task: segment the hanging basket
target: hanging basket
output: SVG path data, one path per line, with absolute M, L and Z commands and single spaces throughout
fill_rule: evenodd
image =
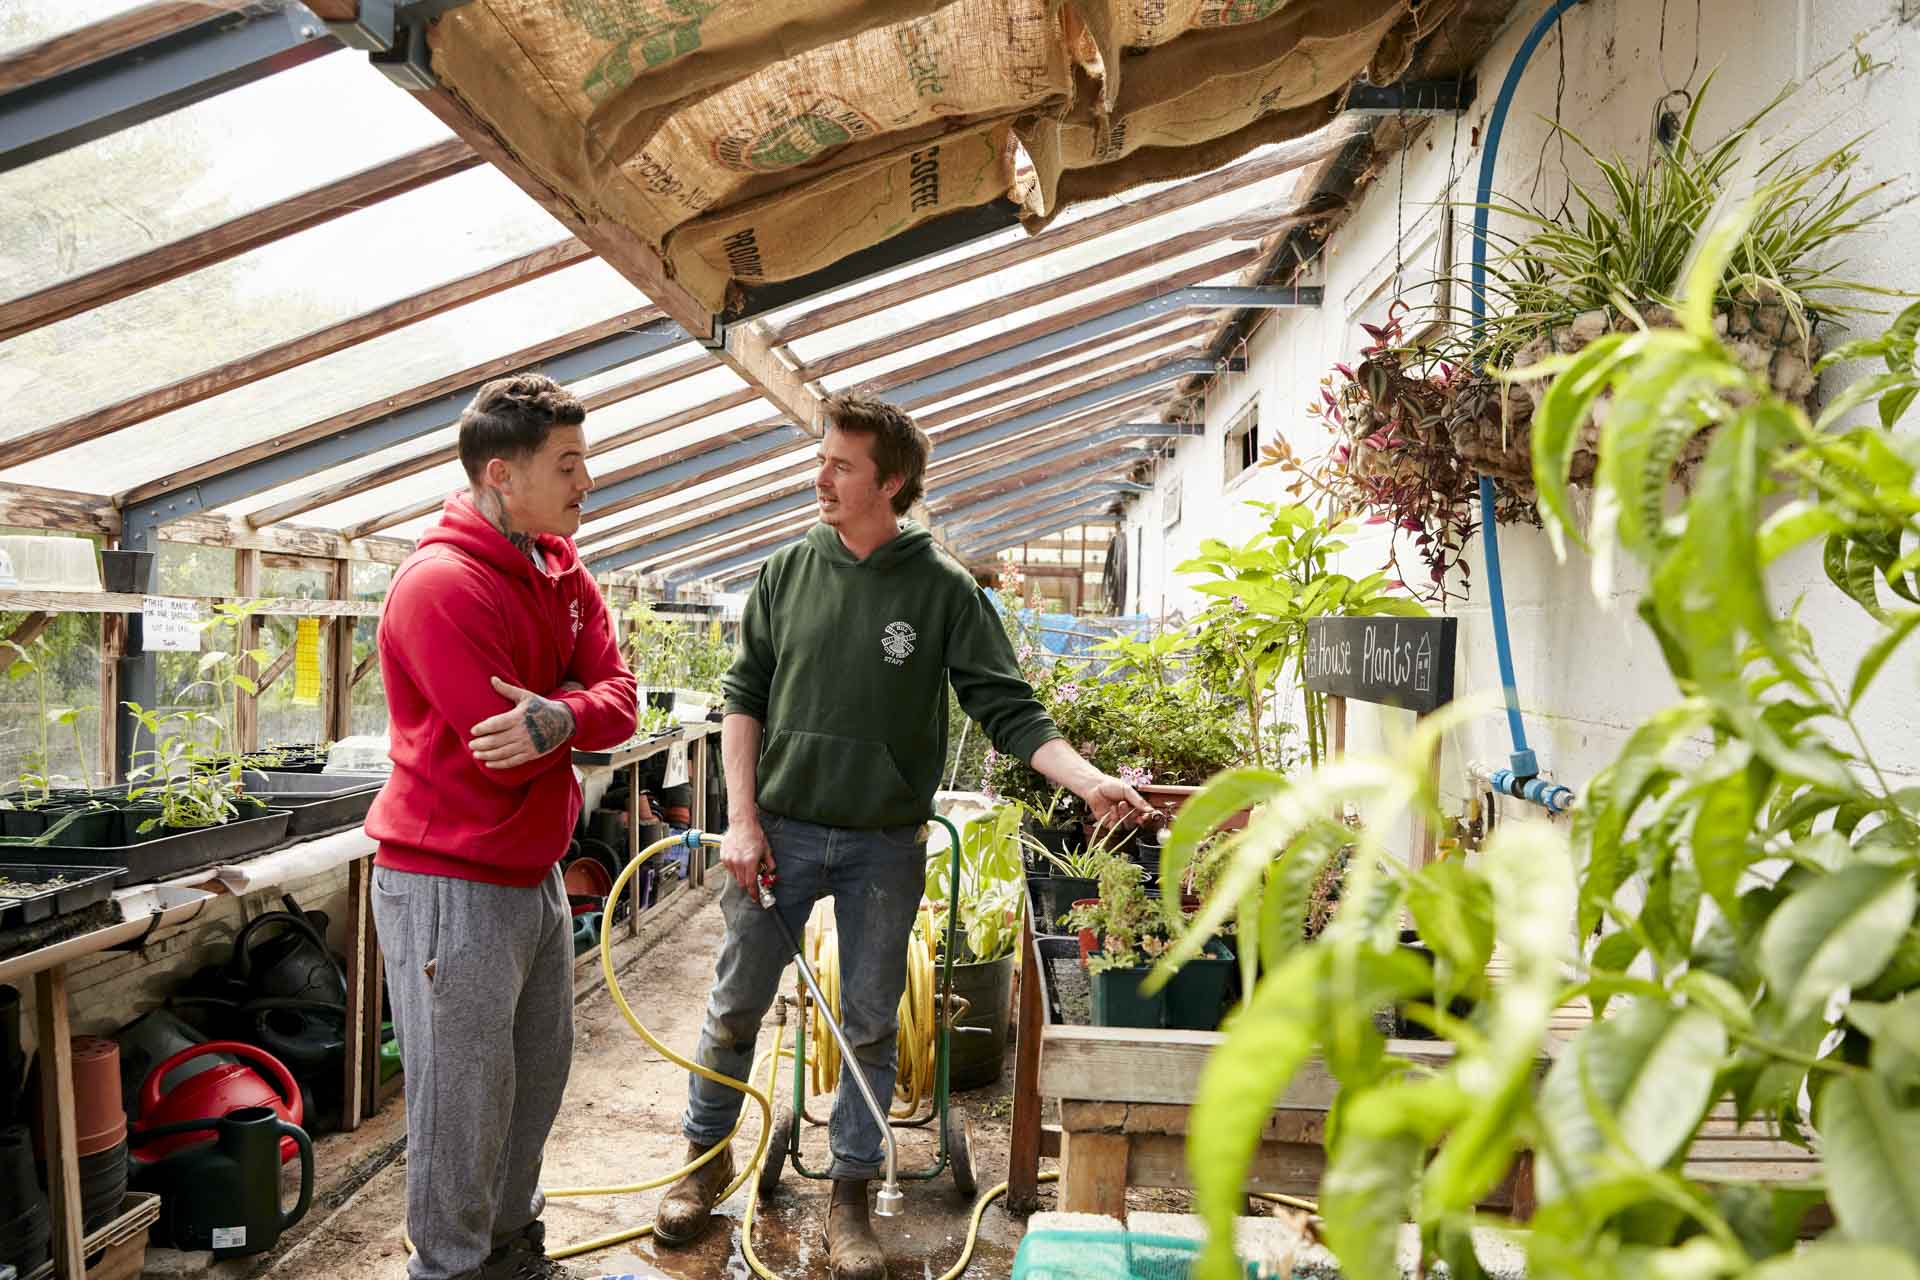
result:
M 1461 380 L 1449 412 L 1456 448 L 1479 472 L 1493 476 L 1501 490 L 1531 502 L 1537 496 L 1532 472 L 1531 422 L 1551 386 L 1551 379 L 1508 384 L 1484 372 Z M 1804 410 L 1810 407 L 1818 388 L 1814 368 L 1824 349 L 1817 331 L 1801 336 L 1787 307 L 1771 302 L 1737 301 L 1720 304 L 1714 319 L 1715 330 L 1746 369 L 1768 381 L 1775 395 Z M 1523 370 L 1553 357 L 1574 354 L 1609 333 L 1631 332 L 1636 326 L 1630 316 L 1592 309 L 1520 349 L 1512 364 Z M 1611 402 L 1603 393 L 1582 427 L 1572 455 L 1568 482 L 1579 487 L 1592 487 L 1598 464 L 1598 438 Z M 1712 436 L 1709 430 L 1695 436 L 1675 466 L 1675 477 L 1683 481 L 1704 457 Z M 1669 308 L 1654 303 L 1641 311 L 1652 328 L 1678 328 L 1678 319 Z

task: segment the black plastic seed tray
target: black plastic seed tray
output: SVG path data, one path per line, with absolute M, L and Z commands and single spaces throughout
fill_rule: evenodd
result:
M 0 896 L 0 930 L 33 923 L 51 916 L 76 911 L 105 900 L 110 896 L 116 880 L 126 872 L 124 867 L 84 867 L 55 865 L 0 863 L 0 878 L 6 882 L 5 894 L 38 885 L 40 889 L 17 896 Z
M 292 839 L 305 838 L 359 826 L 365 819 L 373 801 L 387 779 L 385 774 L 319 774 L 248 770 L 242 775 L 245 790 L 277 809 L 287 809 L 291 815 L 287 836 Z

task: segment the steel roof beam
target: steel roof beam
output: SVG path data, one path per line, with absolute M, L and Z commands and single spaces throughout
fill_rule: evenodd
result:
M 287 2 L 228 11 L 36 79 L 0 95 L 0 173 L 7 172 L 302 64 L 344 47 L 303 5 Z M 95 24 L 109 38 L 116 22 Z M 18 55 L 23 63 L 35 50 Z
M 901 403 L 917 403 L 937 398 L 947 389 L 961 386 L 973 379 L 1026 366 L 1051 353 L 1111 333 L 1192 309 L 1219 309 L 1317 307 L 1324 291 L 1319 286 L 1187 286 L 1114 310 L 941 372 L 888 388 L 889 397 Z
M 1110 509 L 1121 495 L 1109 493 L 1096 493 L 1076 500 L 1061 500 L 1025 513 L 1018 517 L 970 535 L 952 539 L 953 545 L 964 552 L 971 552 L 985 545 L 998 541 L 1001 546 L 1017 543 L 1025 532 L 1052 521 L 1084 516 L 1090 513 Z
M 457 416 L 479 386 L 478 382 L 334 434 L 283 451 L 246 466 L 201 480 L 193 485 L 129 506 L 124 513 L 123 544 L 132 549 L 150 549 L 149 532 L 172 519 L 218 509 L 325 469 L 437 431 Z M 542 371 L 566 384 L 651 355 L 687 340 L 679 325 L 664 317 L 631 331 L 588 344 L 545 362 Z
M 963 549 L 963 553 L 970 558 L 986 555 L 1079 527 L 1107 523 L 1118 524 L 1122 521 L 1118 513 L 1097 513 L 1084 515 L 1061 522 L 1049 522 L 1042 526 L 1021 531 L 1019 535 L 1001 543 L 998 538 L 987 543 Z
M 966 484 L 970 487 L 1013 476 L 1050 462 L 1070 457 L 1085 449 L 1120 440 L 1142 438 L 1177 438 L 1201 435 L 1204 428 L 1182 424 L 1126 424 L 1122 426 L 1105 428 L 1086 437 L 1061 444 L 1035 454 L 1013 460 L 966 477 Z M 941 502 L 929 504 L 936 509 L 942 509 L 945 503 L 944 496 Z
M 651 495 L 671 489 L 710 469 L 749 464 L 777 451 L 807 441 L 811 437 L 803 430 L 788 423 L 767 428 L 723 446 L 702 452 L 673 463 L 638 473 L 590 492 L 582 506 L 586 517 L 615 504 L 630 505 Z

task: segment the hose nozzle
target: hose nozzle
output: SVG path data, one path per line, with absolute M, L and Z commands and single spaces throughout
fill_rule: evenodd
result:
M 876 1196 L 873 1212 L 879 1217 L 894 1217 L 903 1211 L 904 1195 L 890 1176 L 883 1184 Z

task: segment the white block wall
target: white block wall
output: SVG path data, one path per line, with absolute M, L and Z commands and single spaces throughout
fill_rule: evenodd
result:
M 1717 69 L 1699 136 L 1715 138 L 1788 86 L 1794 90 L 1767 127 L 1812 139 L 1811 156 L 1865 133 L 1857 180 L 1900 179 L 1899 197 L 1913 196 L 1920 153 L 1920 22 L 1903 21 L 1901 0 L 1704 0 L 1697 33 L 1693 0 L 1668 0 L 1664 65 L 1659 54 L 1662 0 L 1591 0 L 1564 17 L 1566 81 L 1560 119 L 1597 151 L 1644 156 L 1656 98 L 1685 82 L 1699 46 L 1698 82 Z M 1479 98 L 1458 126 L 1442 117 L 1374 183 L 1305 283 L 1324 284 L 1327 302 L 1319 311 L 1276 312 L 1249 342 L 1247 372 L 1221 375 L 1209 396 L 1206 437 L 1182 440 L 1147 494 L 1128 513 L 1129 554 L 1139 547 L 1137 605 L 1152 613 L 1192 612 L 1203 603 L 1172 570 L 1206 536 L 1241 541 L 1261 525 L 1247 500 L 1286 501 L 1283 477 L 1265 468 L 1223 484 L 1224 433 L 1251 397 L 1259 396 L 1262 441 L 1283 434 L 1304 457 L 1324 455 L 1328 436 L 1306 410 L 1335 361 L 1358 362 L 1357 317 L 1385 299 L 1400 225 L 1413 254 L 1454 173 L 1453 201 L 1471 203 L 1486 119 L 1514 51 L 1547 4 L 1525 0 L 1479 69 Z M 1508 526 L 1500 536 L 1517 677 L 1531 742 L 1545 769 L 1577 791 L 1614 757 L 1633 725 L 1677 696 L 1654 642 L 1632 610 L 1641 582 L 1634 564 L 1623 565 L 1609 600 L 1591 594 L 1588 561 L 1577 548 L 1559 565 L 1542 531 Z M 1558 144 L 1543 150 L 1555 104 L 1561 52 L 1551 35 L 1531 62 L 1507 125 L 1495 191 L 1552 210 L 1559 206 L 1566 183 Z M 1776 565 L 1770 582 L 1783 607 L 1805 592 L 1805 616 L 1830 664 L 1847 671 L 1872 637 L 1864 614 L 1826 583 L 1815 551 Z M 1920 773 L 1920 736 L 1911 732 L 1920 671 L 1915 649 L 1884 674 L 1864 718 L 1879 761 L 1897 775 Z M 1852 278 L 1920 291 L 1920 202 L 1851 243 Z M 1457 689 L 1500 695 L 1480 538 L 1469 546 L 1473 585 L 1470 601 L 1450 608 L 1461 620 Z M 1445 791 L 1462 794 L 1467 760 L 1504 765 L 1510 747 L 1504 716 L 1494 713 L 1453 736 L 1443 762 Z M 1406 712 L 1355 705 L 1350 748 L 1380 748 L 1412 720 Z M 1378 541 L 1362 536 L 1341 568 L 1357 577 L 1382 566 Z M 1165 530 L 1162 501 L 1176 479 L 1182 492 L 1180 522 Z M 1434 265 L 1431 245 L 1405 262 L 1409 281 Z M 1457 251 L 1464 277 L 1471 210 L 1461 211 Z M 1596 177 L 1571 145 L 1565 162 L 1585 185 Z M 1411 576 L 1421 568 L 1409 544 L 1401 563 Z M 1860 59 L 1893 64 L 1861 75 Z

